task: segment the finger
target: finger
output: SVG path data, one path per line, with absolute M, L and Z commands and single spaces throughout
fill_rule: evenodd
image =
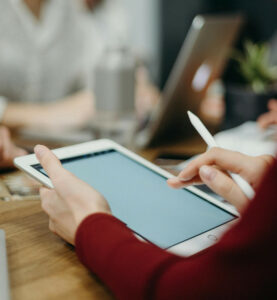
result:
M 238 211 L 242 211 L 246 206 L 249 202 L 249 201 L 237 184 L 227 175 L 221 171 L 213 167 L 204 165 L 200 169 L 199 173 L 200 177 L 205 184 L 216 193 L 221 196 L 230 203 L 236 207 Z
M 233 172 L 233 173 L 240 174 L 248 180 L 253 172 L 253 162 L 254 158 L 249 157 L 241 153 L 227 150 L 215 147 L 200 156 L 188 164 L 187 166 L 178 176 L 181 180 L 186 181 L 192 180 L 196 176 L 198 175 L 200 167 L 204 165 L 214 165 L 221 169 Z
M 172 188 L 177 189 L 178 189 L 193 185 L 198 185 L 203 184 L 203 183 L 200 177 L 197 174 L 192 180 L 186 181 L 182 181 L 180 178 L 176 177 L 167 180 L 168 185 Z
M 37 145 L 34 149 L 37 158 L 44 169 L 52 181 L 55 186 L 55 182 L 58 178 L 62 178 L 66 174 L 66 170 L 63 168 L 59 160 L 52 151 L 51 151 L 46 147 L 41 145 Z
M 270 110 L 277 111 L 277 100 L 275 99 L 271 99 L 268 104 L 268 107 Z
M 192 178 L 192 179 L 187 180 L 183 178 L 177 177 L 172 178 L 167 180 L 167 182 L 170 187 L 178 189 L 181 188 L 193 185 L 202 185 L 203 183 L 202 179 L 200 178 L 199 174 L 195 174 L 197 175 Z M 213 167 L 217 168 L 219 167 L 215 166 Z
M 50 178 L 53 184 L 55 189 L 60 196 L 65 197 L 68 195 L 73 195 L 79 193 L 71 186 L 75 186 L 80 183 L 83 187 L 83 182 L 71 173 L 63 168 L 59 160 L 52 151 L 51 151 L 46 147 L 41 145 L 37 145 L 34 150 L 37 157 L 42 166 Z
M 187 186 L 196 185 L 202 185 L 203 183 L 202 179 L 200 178 L 199 174 L 195 174 L 197 175 L 192 178 L 192 179 L 187 180 L 183 178 L 177 177 L 172 178 L 167 180 L 168 185 L 173 188 L 182 188 Z M 212 166 L 215 168 L 220 169 L 220 168 L 214 165 Z
M 269 118 L 268 114 L 269 116 L 269 112 L 268 112 L 266 113 L 265 113 L 259 116 L 257 120 L 258 125 L 261 129 L 265 129 L 267 126 L 267 119 Z
M 258 118 L 258 123 L 261 128 L 266 128 L 271 125 L 273 124 L 277 124 L 277 111 L 271 111 L 265 114 L 264 114 Z

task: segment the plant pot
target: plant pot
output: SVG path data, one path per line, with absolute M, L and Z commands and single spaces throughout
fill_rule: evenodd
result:
M 264 113 L 268 111 L 267 105 L 269 100 L 277 96 L 277 90 L 270 90 L 265 93 L 258 94 L 247 88 L 239 86 L 228 85 L 226 86 L 225 99 L 225 120 L 223 125 L 223 129 L 226 129 L 234 127 L 248 121 L 256 121 L 259 116 Z

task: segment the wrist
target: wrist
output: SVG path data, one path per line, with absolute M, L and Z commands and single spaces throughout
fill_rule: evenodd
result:
M 117 222 L 124 224 L 110 213 L 98 212 L 100 213 L 94 213 L 87 216 L 79 223 L 76 230 L 74 239 L 75 243 L 74 243 L 76 247 L 81 244 L 78 242 L 80 241 L 80 237 L 85 229 L 86 228 L 94 223 L 98 222 L 100 220 L 106 220 L 104 219 L 110 220 L 114 220 Z

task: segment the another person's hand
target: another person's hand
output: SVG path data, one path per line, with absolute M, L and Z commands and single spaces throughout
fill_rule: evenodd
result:
M 43 114 L 44 118 L 37 118 L 36 123 L 37 121 L 38 126 L 41 126 L 47 129 L 52 129 L 56 130 L 57 128 L 62 129 L 77 129 L 84 126 L 92 120 L 94 112 L 94 101 L 92 93 L 84 91 L 71 96 L 67 98 L 62 101 L 56 102 L 52 104 L 48 104 L 47 108 Z
M 102 195 L 101 195 L 89 185 L 85 183 L 63 168 L 59 160 L 49 149 L 44 146 L 39 145 L 35 147 L 35 153 L 39 161 L 50 178 L 54 186 L 54 189 L 41 188 L 40 193 L 43 209 L 49 216 L 49 227 L 51 231 L 57 234 L 70 243 L 74 245 L 76 231 L 81 222 L 88 216 L 95 213 L 106 213 L 110 215 L 111 211 L 107 202 Z
M 260 116 L 257 121 L 260 127 L 265 129 L 266 128 L 271 125 L 277 124 L 277 100 L 271 99 L 268 104 L 269 112 L 266 113 Z
M 205 184 L 214 191 L 236 207 L 241 212 L 248 206 L 249 201 L 238 185 L 231 178 L 226 171 L 229 171 L 238 174 L 248 181 L 253 188 L 256 189 L 269 166 L 273 163 L 274 159 L 272 156 L 267 155 L 256 157 L 252 157 L 236 152 L 226 150 L 219 148 L 213 148 L 200 156 L 188 164 L 188 165 L 176 178 L 168 179 L 168 184 L 173 188 L 180 188 L 191 185 Z
M 11 139 L 9 131 L 6 127 L 2 126 L 0 126 L 0 167 L 1 169 L 13 167 L 13 159 L 16 157 L 26 155 L 27 153 L 26 151 L 14 145 Z

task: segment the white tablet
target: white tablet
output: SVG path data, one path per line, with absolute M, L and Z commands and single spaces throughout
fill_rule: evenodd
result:
M 139 237 L 160 247 L 182 255 L 191 255 L 204 249 L 216 242 L 224 231 L 237 221 L 239 215 L 235 211 L 197 189 L 192 187 L 175 191 L 167 185 L 166 179 L 172 177 L 172 175 L 132 152 L 109 140 L 99 140 L 59 149 L 53 151 L 61 161 L 64 167 L 89 184 L 105 196 L 115 217 L 122 221 Z M 53 187 L 51 182 L 33 154 L 27 156 L 16 158 L 14 162 L 16 166 L 30 175 L 48 187 Z

